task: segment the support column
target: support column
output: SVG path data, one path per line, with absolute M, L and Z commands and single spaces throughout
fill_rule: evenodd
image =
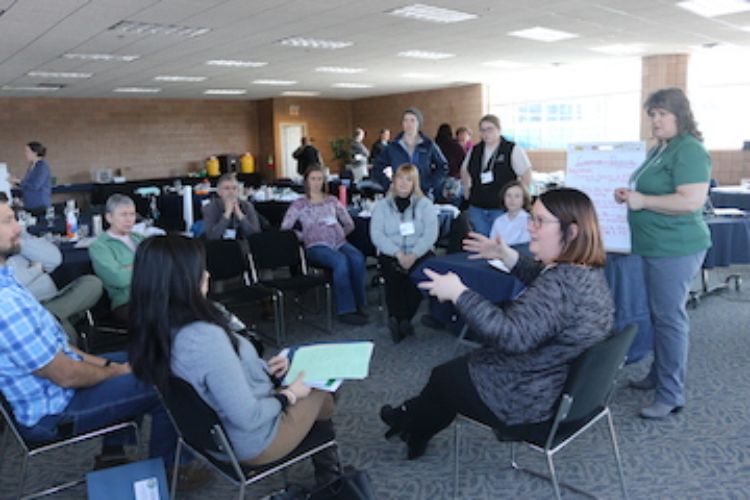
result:
M 647 56 L 642 58 L 641 104 L 646 101 L 649 95 L 655 91 L 663 88 L 674 87 L 680 88 L 687 92 L 687 76 L 688 60 L 689 56 L 686 54 L 666 54 L 662 55 Z M 641 113 L 641 138 L 647 140 L 651 138 L 651 126 L 646 113 Z

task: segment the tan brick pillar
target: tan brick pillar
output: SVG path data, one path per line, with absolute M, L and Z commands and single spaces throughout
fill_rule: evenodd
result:
M 655 91 L 663 88 L 674 87 L 680 88 L 687 92 L 687 76 L 688 60 L 689 56 L 686 54 L 666 54 L 662 55 L 647 56 L 642 58 L 641 105 L 645 102 L 649 95 Z M 650 123 L 645 113 L 641 113 L 641 138 L 646 140 L 651 138 L 651 128 Z

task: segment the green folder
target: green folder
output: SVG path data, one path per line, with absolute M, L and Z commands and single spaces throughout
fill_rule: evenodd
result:
M 300 372 L 304 371 L 304 381 L 323 381 L 331 379 L 363 379 L 367 377 L 374 344 L 369 341 L 354 341 L 352 342 L 330 342 L 301 346 L 290 351 L 291 359 L 291 364 L 284 381 L 285 386 L 292 383 L 297 377 Z

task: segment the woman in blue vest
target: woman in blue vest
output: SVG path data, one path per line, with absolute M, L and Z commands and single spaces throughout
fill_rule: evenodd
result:
M 469 209 L 469 219 L 474 231 L 488 237 L 496 218 L 503 214 L 500 204 L 500 192 L 507 183 L 519 179 L 528 190 L 531 179 L 531 164 L 524 150 L 513 142 L 506 139 L 501 135 L 500 121 L 497 116 L 489 114 L 481 118 L 478 126 L 483 141 L 473 146 L 465 158 L 461 170 L 461 177 L 465 193 L 468 193 Z
M 46 152 L 46 148 L 39 142 L 34 141 L 28 143 L 25 148 L 25 156 L 29 164 L 23 180 L 17 181 L 22 191 L 23 206 L 25 210 L 35 212 L 43 212 L 51 203 L 51 174 L 50 167 L 44 159 Z
M 387 192 L 391 183 L 390 176 L 383 171 L 389 166 L 394 173 L 397 167 L 404 164 L 412 164 L 417 167 L 420 180 L 420 187 L 423 193 L 432 199 L 442 191 L 442 186 L 448 172 L 448 162 L 438 146 L 429 138 L 420 131 L 423 121 L 422 113 L 416 108 L 412 107 L 405 110 L 402 114 L 401 119 L 403 131 L 393 141 L 389 143 L 373 163 L 373 177 Z

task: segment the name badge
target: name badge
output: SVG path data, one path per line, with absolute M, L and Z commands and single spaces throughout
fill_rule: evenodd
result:
M 329 226 L 337 224 L 337 218 L 333 216 L 328 216 L 324 218 L 322 222 L 326 225 Z
M 232 240 L 236 239 L 237 233 L 236 229 L 226 229 L 223 235 L 223 239 L 228 239 Z
M 401 236 L 407 236 L 412 235 L 416 232 L 415 231 L 414 223 L 410 221 L 411 222 L 402 222 L 399 227 L 400 231 Z
M 482 184 L 488 184 L 493 182 L 494 180 L 494 174 L 492 170 L 488 170 L 481 173 L 480 179 Z

